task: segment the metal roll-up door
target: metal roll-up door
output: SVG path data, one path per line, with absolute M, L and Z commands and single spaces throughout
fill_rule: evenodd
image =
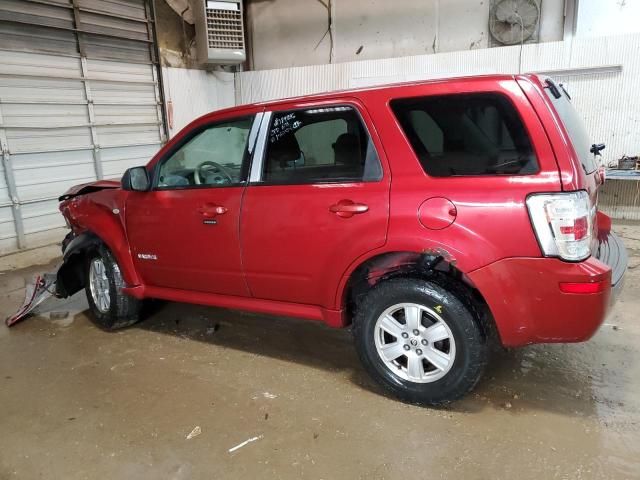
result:
M 146 0 L 0 0 L 0 144 L 2 155 L 0 178 L 0 254 L 23 248 L 29 248 L 58 241 L 64 232 L 64 221 L 58 210 L 57 198 L 70 186 L 98 179 L 119 178 L 127 167 L 146 163 L 165 140 L 151 7 Z

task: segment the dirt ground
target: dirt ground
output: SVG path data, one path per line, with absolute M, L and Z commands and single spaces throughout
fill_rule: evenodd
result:
M 428 409 L 407 405 L 384 396 L 359 365 L 348 331 L 333 330 L 316 323 L 177 304 L 160 304 L 139 326 L 115 333 L 102 332 L 89 321 L 82 294 L 66 302 L 55 300 L 43 306 L 39 314 L 10 329 L 0 325 L 0 479 L 85 479 L 108 478 L 165 479 L 273 478 L 354 479 L 436 478 L 475 479 L 628 479 L 640 477 L 640 277 L 640 226 L 617 224 L 630 253 L 630 268 L 622 297 L 600 331 L 589 343 L 570 345 L 542 345 L 496 354 L 483 381 L 471 396 L 446 409 Z M 6 270 L 0 276 L 0 313 L 4 318 L 21 304 L 25 279 L 48 266 L 27 267 L 5 261 Z M 38 257 L 26 254 L 21 264 Z

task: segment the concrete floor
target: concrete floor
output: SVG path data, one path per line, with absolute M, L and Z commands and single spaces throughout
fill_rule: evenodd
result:
M 586 344 L 534 346 L 495 355 L 483 381 L 472 395 L 447 409 L 435 410 L 407 405 L 383 396 L 362 370 L 352 347 L 349 331 L 332 330 L 311 322 L 287 320 L 188 305 L 162 304 L 149 318 L 134 328 L 114 333 L 100 331 L 87 319 L 85 299 L 80 295 L 67 302 L 54 301 L 42 307 L 40 313 L 11 329 L 0 326 L 0 479 L 25 478 L 95 479 L 100 478 L 173 479 L 249 478 L 380 479 L 405 478 L 524 479 L 640 479 L 640 296 L 640 226 L 616 225 L 631 252 L 630 267 L 623 296 L 596 337 Z M 7 316 L 22 301 L 24 281 L 44 266 L 19 269 L 19 261 L 0 261 L 9 269 L 0 275 L 4 295 L 0 302 L 0 313 Z M 67 318 L 51 319 L 51 313 L 66 311 L 72 312 Z M 257 436 L 256 440 L 229 453 L 231 448 Z M 197 426 L 201 434 L 187 438 Z

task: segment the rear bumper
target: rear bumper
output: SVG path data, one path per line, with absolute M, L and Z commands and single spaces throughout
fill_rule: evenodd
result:
M 601 243 L 597 255 L 599 260 L 611 268 L 611 282 L 612 286 L 611 305 L 615 302 L 619 296 L 624 284 L 625 275 L 628 264 L 628 257 L 626 249 L 620 238 L 612 232 Z
M 611 233 L 601 244 L 597 255 L 577 264 L 550 258 L 514 258 L 504 259 L 469 273 L 469 277 L 485 299 L 495 320 L 502 343 L 506 346 L 520 346 L 533 343 L 551 343 L 578 342 L 588 340 L 597 330 L 604 320 L 611 306 L 622 288 L 627 264 L 626 250 L 618 237 Z M 593 283 L 604 282 L 605 288 L 595 293 L 563 293 L 560 289 L 560 283 Z

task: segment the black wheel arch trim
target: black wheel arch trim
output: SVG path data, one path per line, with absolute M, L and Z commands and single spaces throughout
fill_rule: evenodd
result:
M 56 296 L 66 298 L 74 294 L 84 288 L 85 281 L 83 268 L 86 252 L 104 243 L 98 236 L 91 232 L 85 232 L 78 235 L 69 234 L 63 242 L 63 263 L 56 273 Z

